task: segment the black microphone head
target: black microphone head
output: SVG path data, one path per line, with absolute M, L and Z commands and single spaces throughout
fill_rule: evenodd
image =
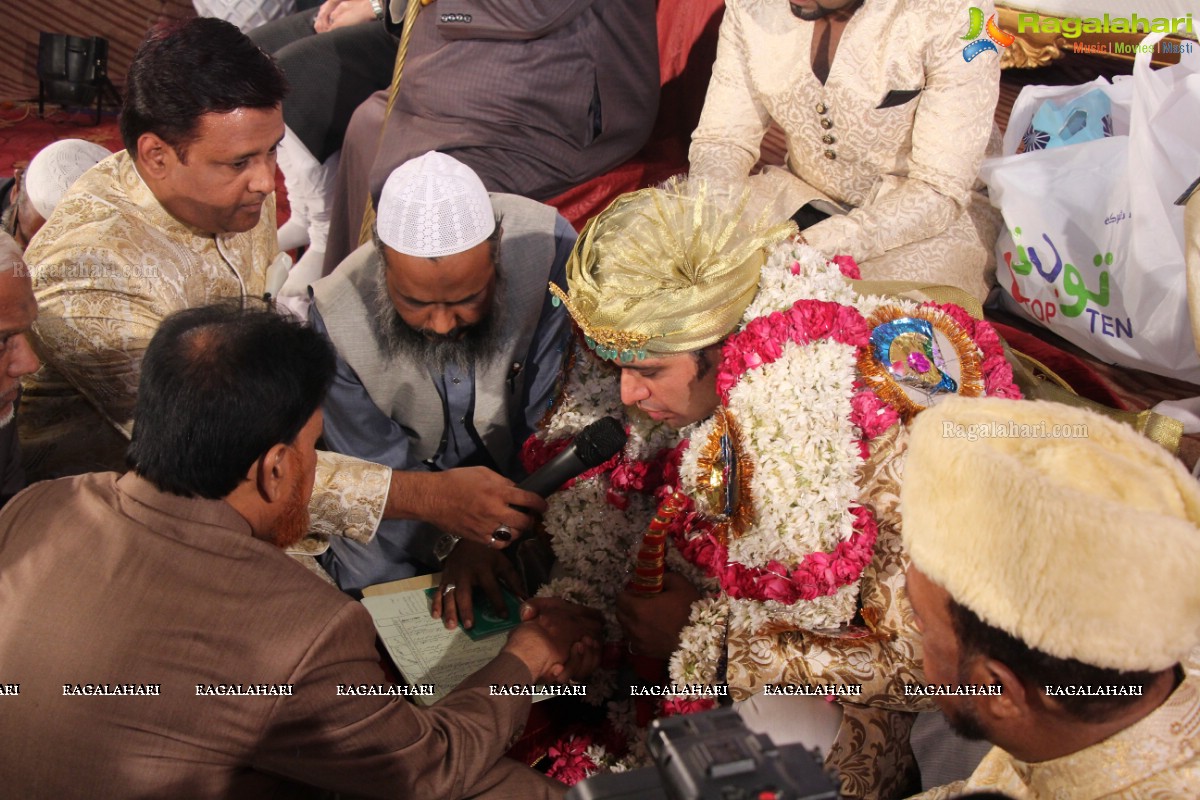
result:
M 613 417 L 604 417 L 589 425 L 576 436 L 573 443 L 576 455 L 589 469 L 601 465 L 619 452 L 624 447 L 627 435 L 620 421 Z

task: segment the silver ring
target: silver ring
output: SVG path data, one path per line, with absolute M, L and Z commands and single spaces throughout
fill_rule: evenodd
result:
M 442 589 L 441 593 L 443 597 L 451 592 L 456 588 L 456 584 L 452 583 L 447 583 Z
M 491 538 L 494 543 L 496 541 L 507 542 L 512 541 L 514 530 L 505 524 L 499 524 L 493 533 Z

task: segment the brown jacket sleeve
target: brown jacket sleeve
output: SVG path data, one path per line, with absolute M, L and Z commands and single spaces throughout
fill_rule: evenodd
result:
M 374 629 L 366 610 L 354 603 L 341 608 L 303 658 L 289 681 L 294 687 L 294 695 L 278 699 L 253 767 L 330 789 L 373 797 L 460 797 L 494 767 L 519 734 L 530 710 L 529 697 L 488 696 L 489 683 L 533 683 L 527 667 L 516 657 L 502 653 L 435 706 L 423 710 L 401 699 L 382 696 L 338 696 L 338 684 L 383 684 L 385 680 L 373 645 Z

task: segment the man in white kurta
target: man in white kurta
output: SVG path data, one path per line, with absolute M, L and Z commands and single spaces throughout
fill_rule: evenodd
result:
M 993 282 L 997 222 L 978 178 L 978 168 L 993 139 L 993 116 L 999 89 L 999 61 L 997 52 L 985 51 L 967 61 L 963 49 L 972 5 L 990 15 L 993 4 L 956 0 L 864 0 L 860 3 L 806 0 L 793 4 L 798 9 L 835 7 L 848 18 L 837 42 L 824 48 L 830 58 L 823 81 L 813 70 L 829 20 L 800 18 L 784 0 L 728 0 L 716 60 L 703 112 L 690 149 L 691 174 L 729 181 L 744 180 L 758 160 L 762 138 L 772 121 L 783 129 L 788 143 L 787 172 L 771 170 L 777 179 L 790 183 L 795 204 L 786 214 L 821 196 L 842 211 L 803 230 L 807 242 L 828 254 L 849 254 L 859 262 L 864 278 L 910 280 L 957 286 L 983 300 Z

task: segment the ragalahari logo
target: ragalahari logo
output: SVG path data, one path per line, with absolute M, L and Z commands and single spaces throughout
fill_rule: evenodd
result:
M 977 7 L 970 7 L 969 12 L 969 29 L 966 35 L 960 38 L 969 41 L 962 52 L 965 61 L 969 62 L 982 53 L 990 51 L 999 53 L 997 46 L 1004 48 L 1010 46 L 1015 40 L 1014 36 L 1000 29 L 996 23 L 994 14 L 988 17 L 985 26 L 983 10 Z M 979 38 L 986 31 L 987 38 Z

